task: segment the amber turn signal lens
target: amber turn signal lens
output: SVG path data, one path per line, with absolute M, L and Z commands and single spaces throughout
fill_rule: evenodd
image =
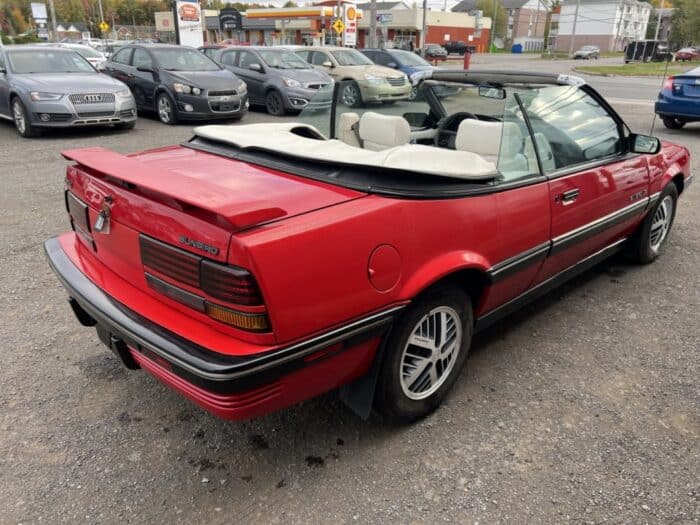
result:
M 262 332 L 269 331 L 269 324 L 266 314 L 249 314 L 236 311 L 213 304 L 207 303 L 205 307 L 207 315 L 213 319 L 238 328 L 249 331 Z

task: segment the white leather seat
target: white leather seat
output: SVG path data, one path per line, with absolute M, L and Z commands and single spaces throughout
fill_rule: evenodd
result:
M 359 136 L 362 142 L 363 149 L 374 151 L 379 151 L 397 146 L 408 144 L 411 138 L 411 133 L 410 126 L 407 120 L 400 116 L 390 116 L 372 112 L 366 112 L 361 117 L 359 123 Z
M 546 173 L 556 169 L 556 165 L 550 143 L 544 134 L 540 132 L 535 132 L 534 136 L 540 156 L 540 160 L 542 164 L 543 171 Z M 528 160 L 528 164 L 535 173 L 538 169 L 537 160 L 532 143 L 529 139 L 525 145 L 524 153 Z
M 512 122 L 484 121 L 473 119 L 465 119 L 459 124 L 455 142 L 455 149 L 462 151 L 469 151 L 478 154 L 487 160 L 497 165 L 499 170 L 506 175 L 510 173 L 521 173 L 529 171 L 527 159 L 523 153 L 524 138 L 517 124 Z
M 348 112 L 340 115 L 338 122 L 337 139 L 347 144 L 356 147 L 361 147 L 358 134 L 353 128 L 360 120 L 359 114 L 352 112 Z

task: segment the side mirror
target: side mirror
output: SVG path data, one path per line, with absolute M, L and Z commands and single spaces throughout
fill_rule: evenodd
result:
M 661 143 L 658 138 L 650 136 L 637 134 L 632 134 L 629 136 L 630 148 L 631 152 L 643 154 L 655 154 L 659 152 L 661 148 Z
M 155 69 L 152 67 L 144 65 L 140 65 L 136 68 L 138 72 L 155 73 Z
M 253 71 L 260 72 L 264 71 L 263 70 L 261 65 L 257 63 L 253 63 L 249 65 L 249 69 Z
M 332 68 L 334 67 L 332 62 L 327 60 L 327 61 L 322 62 L 321 66 L 328 68 Z
M 387 67 L 391 68 L 396 69 L 398 68 L 398 64 L 395 62 L 389 62 L 387 65 Z

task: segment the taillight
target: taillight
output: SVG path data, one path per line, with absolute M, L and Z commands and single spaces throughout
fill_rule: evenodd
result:
M 240 312 L 211 303 L 206 303 L 205 307 L 207 315 L 211 318 L 221 322 L 244 330 L 256 332 L 264 332 L 269 331 L 269 326 L 268 319 L 266 314 Z
M 673 76 L 669 76 L 664 82 L 663 87 L 662 89 L 671 91 L 673 88 L 673 84 L 674 78 Z
M 261 291 L 255 278 L 247 269 L 225 265 L 211 261 L 141 234 L 140 239 L 141 260 L 144 267 L 147 283 L 154 290 L 172 299 L 204 313 L 215 320 L 243 330 L 257 332 L 266 332 L 271 330 Z M 173 280 L 201 290 L 206 297 L 191 292 L 175 286 L 149 273 L 154 271 Z M 227 305 L 212 303 L 209 298 L 227 303 Z M 234 310 L 235 305 L 239 305 L 247 311 Z
M 206 260 L 201 263 L 200 282 L 201 289 L 210 296 L 226 302 L 250 306 L 257 306 L 263 304 L 262 296 L 256 280 L 250 272 L 241 268 L 221 265 Z

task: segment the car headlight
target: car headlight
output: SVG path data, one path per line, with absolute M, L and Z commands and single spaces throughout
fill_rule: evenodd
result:
M 286 86 L 291 87 L 299 87 L 301 86 L 300 82 L 290 78 L 283 78 L 283 82 Z
M 245 95 L 247 92 L 247 85 L 245 82 L 241 82 L 238 88 L 237 89 L 239 95 Z
M 365 74 L 365 79 L 367 80 L 368 84 L 377 86 L 378 85 L 382 85 L 386 79 L 369 74 Z
M 201 89 L 199 88 L 180 83 L 174 83 L 173 86 L 174 91 L 178 93 L 190 94 L 191 93 L 197 95 L 201 94 Z
M 61 99 L 63 96 L 63 94 L 54 93 L 38 92 L 30 92 L 30 98 L 34 101 L 53 101 Z
M 131 93 L 129 89 L 125 88 L 115 93 L 118 98 L 125 99 L 131 97 Z

